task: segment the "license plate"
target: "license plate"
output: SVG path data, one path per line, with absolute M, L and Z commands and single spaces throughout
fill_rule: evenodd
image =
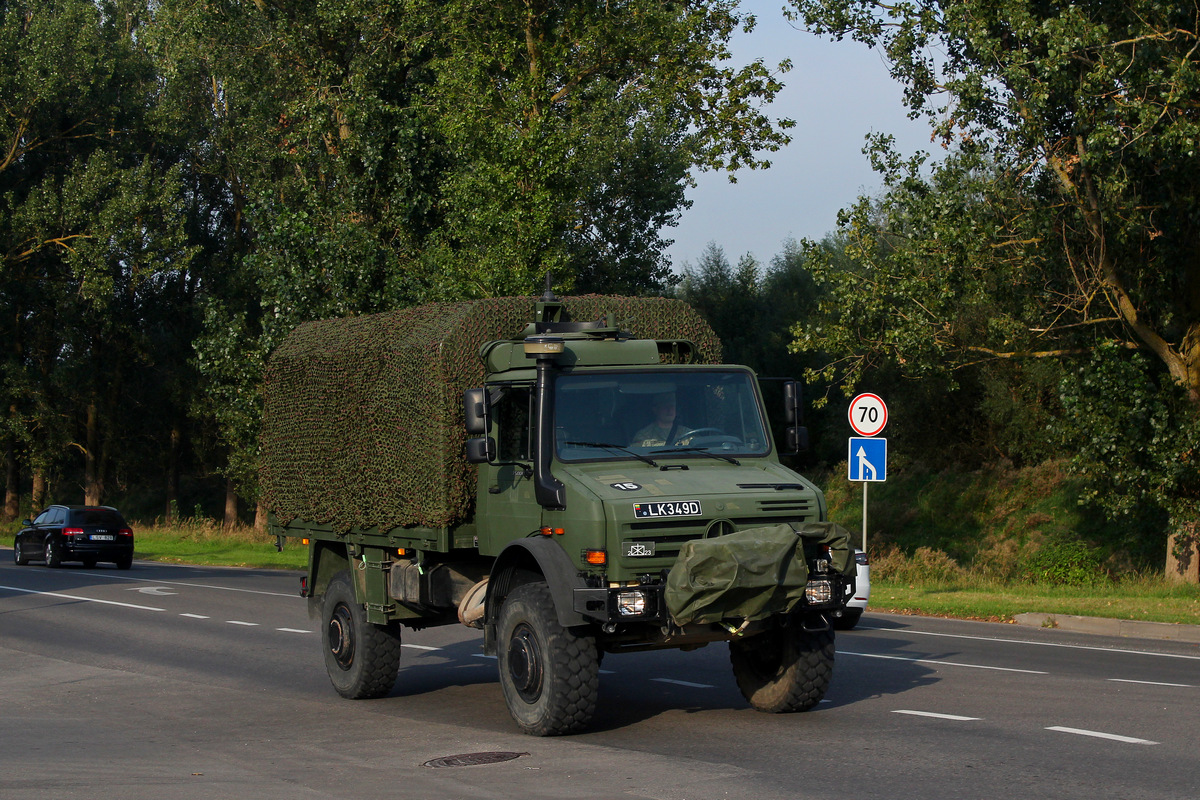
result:
M 643 518 L 674 517 L 700 516 L 702 512 L 700 501 L 676 501 L 668 502 L 634 503 L 635 518 Z
M 115 538 L 110 534 L 95 534 L 90 536 L 91 541 L 111 541 Z

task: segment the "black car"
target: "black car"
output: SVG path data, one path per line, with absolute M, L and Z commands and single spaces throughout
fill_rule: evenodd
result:
M 118 569 L 129 569 L 132 564 L 134 548 L 133 531 L 116 508 L 104 506 L 83 506 L 51 505 L 32 521 L 27 519 L 23 521 L 24 528 L 16 535 L 14 545 L 14 558 L 17 565 L 23 565 L 32 560 L 43 560 L 48 567 L 59 567 L 63 561 L 81 561 L 88 569 L 100 561 L 113 562 Z

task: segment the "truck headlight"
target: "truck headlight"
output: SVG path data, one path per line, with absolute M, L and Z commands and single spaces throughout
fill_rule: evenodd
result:
M 834 595 L 832 581 L 826 579 L 810 580 L 806 585 L 805 592 L 806 601 L 810 604 L 824 604 L 832 602 Z
M 647 592 L 640 590 L 618 592 L 616 601 L 618 614 L 623 617 L 642 616 L 646 613 L 648 599 Z

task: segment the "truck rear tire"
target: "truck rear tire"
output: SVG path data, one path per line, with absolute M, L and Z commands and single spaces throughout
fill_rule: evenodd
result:
M 742 640 L 730 641 L 730 655 L 735 679 L 742 694 L 756 710 L 772 713 L 781 713 L 807 710 L 817 705 L 823 697 L 831 681 L 834 658 L 834 632 L 830 629 L 818 632 L 806 632 L 798 623 Z
M 549 587 L 544 581 L 519 586 L 505 598 L 500 614 L 497 634 L 499 677 L 503 695 L 511 715 L 523 733 L 541 736 L 569 734 L 580 731 L 591 721 L 597 703 L 598 689 L 599 657 L 594 637 L 580 634 L 559 624 Z
M 322 604 L 322 636 L 325 663 L 330 680 L 338 694 L 348 699 L 369 699 L 385 696 L 394 685 L 399 670 L 400 642 L 398 633 L 368 622 L 364 606 L 357 602 L 351 575 L 348 571 L 340 571 L 330 582 Z

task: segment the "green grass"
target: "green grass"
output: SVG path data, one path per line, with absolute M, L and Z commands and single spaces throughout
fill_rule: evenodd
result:
M 872 580 L 869 610 L 1005 622 L 1011 621 L 1017 614 L 1032 612 L 1186 624 L 1200 624 L 1200 586 L 1167 585 L 1162 580 L 1146 579 L 1107 587 L 1086 587 L 1022 585 L 921 585 Z
M 132 524 L 135 532 L 135 559 L 175 563 L 203 565 L 285 569 L 305 569 L 307 565 L 307 549 L 293 539 L 287 539 L 283 551 L 277 551 L 275 538 L 247 527 L 225 531 L 214 521 L 189 519 L 168 526 L 160 522 Z

